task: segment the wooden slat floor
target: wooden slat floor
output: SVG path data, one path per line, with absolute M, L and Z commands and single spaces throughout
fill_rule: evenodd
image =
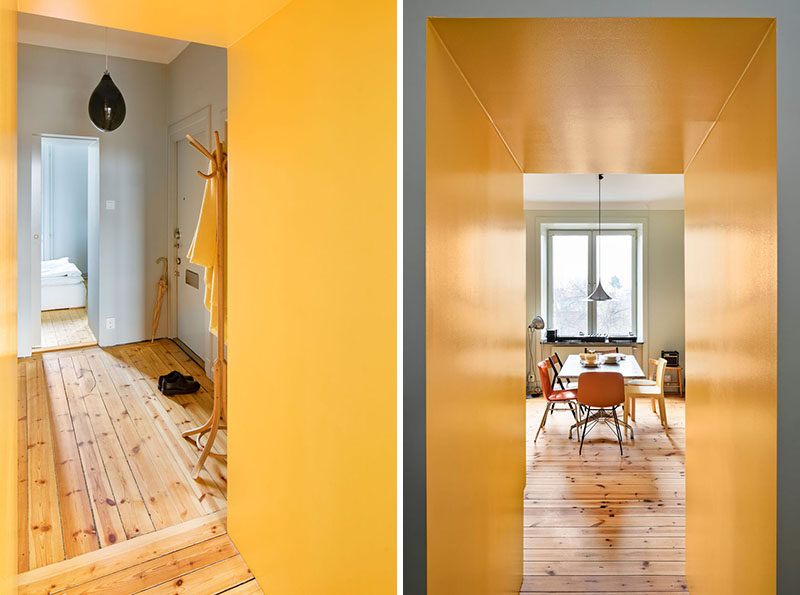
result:
M 568 411 L 559 411 L 550 417 L 537 442 L 532 442 L 545 407 L 541 398 L 527 400 L 527 476 L 524 507 L 524 577 L 521 594 L 561 593 L 688 593 L 685 577 L 685 445 L 684 398 L 667 397 L 667 407 L 670 432 L 666 437 L 647 399 L 637 400 L 636 439 L 624 441 L 624 456 L 620 456 L 617 444 L 610 430 L 600 425 L 587 435 L 582 457 L 578 455 L 578 441 L 568 439 L 568 428 L 574 420 Z
M 89 594 L 124 594 L 141 593 L 150 595 L 161 594 L 188 593 L 201 595 L 223 593 L 234 595 L 262 593 L 261 589 L 227 535 L 225 511 L 219 511 L 141 537 L 21 574 L 18 580 L 18 595 L 35 595 L 57 593 L 66 595 Z
M 41 314 L 41 348 L 46 349 L 73 345 L 94 344 L 96 340 L 89 326 L 86 307 L 44 311 Z
M 148 534 L 226 509 L 227 473 L 225 460 L 210 457 L 198 483 L 189 476 L 199 453 L 193 443 L 180 437 L 181 431 L 201 424 L 210 414 L 213 386 L 198 366 L 170 340 L 160 340 L 153 343 L 139 343 L 104 349 L 97 347 L 43 353 L 18 361 L 18 478 L 18 572 L 26 572 L 141 538 Z M 157 391 L 157 377 L 174 369 L 191 374 L 203 385 L 197 394 L 168 398 Z M 226 449 L 226 435 L 221 431 L 216 448 Z

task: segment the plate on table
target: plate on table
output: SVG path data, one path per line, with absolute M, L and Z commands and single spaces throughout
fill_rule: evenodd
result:
M 584 367 L 589 368 L 598 368 L 600 364 L 596 363 L 590 363 L 583 361 L 581 361 L 581 365 Z

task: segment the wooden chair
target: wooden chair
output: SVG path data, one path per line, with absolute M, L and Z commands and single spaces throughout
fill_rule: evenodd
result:
M 537 364 L 541 384 L 544 396 L 547 402 L 541 422 L 534 439 L 534 443 L 538 438 L 539 432 L 544 428 L 548 414 L 554 412 L 556 403 L 566 403 L 577 422 L 578 416 L 574 403 L 577 397 L 577 393 L 573 390 L 553 390 L 550 377 L 550 369 L 552 369 L 552 364 L 549 359 L 545 359 Z
M 627 385 L 638 386 L 657 386 L 656 377 L 656 370 L 659 359 L 649 359 L 649 370 L 647 379 L 631 379 L 626 382 Z M 631 403 L 631 409 L 629 413 L 632 420 L 635 421 L 635 399 Z M 652 412 L 656 413 L 655 397 L 650 397 Z M 665 380 L 665 389 L 666 387 L 666 378 Z
M 647 397 L 651 398 L 651 405 L 655 414 L 656 410 L 655 405 L 655 400 L 658 400 L 660 420 L 666 434 L 668 434 L 668 427 L 664 394 L 664 380 L 666 364 L 666 360 L 662 358 L 649 360 L 651 373 L 652 375 L 654 370 L 655 379 L 649 380 L 633 380 L 629 381 L 625 388 L 626 404 L 624 411 L 624 420 L 627 424 L 627 419 L 630 413 L 631 420 L 635 421 L 635 402 L 636 398 Z
M 579 454 L 582 454 L 582 448 L 590 421 L 594 423 L 592 427 L 601 421 L 611 427 L 609 419 L 613 419 L 613 425 L 618 441 L 621 455 L 623 454 L 622 443 L 622 436 L 616 411 L 617 407 L 625 403 L 625 388 L 623 376 L 617 372 L 584 372 L 579 378 L 579 387 L 577 393 L 577 403 L 586 410 L 586 417 L 580 422 L 582 428 Z M 596 409 L 596 413 L 593 417 L 591 413 L 592 409 Z M 607 413 L 607 409 L 611 409 L 611 417 Z

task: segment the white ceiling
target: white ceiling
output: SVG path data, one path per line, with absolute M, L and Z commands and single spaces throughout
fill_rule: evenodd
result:
M 683 190 L 683 174 L 606 174 L 602 183 L 602 209 L 653 209 L 680 210 L 684 208 Z M 596 174 L 524 174 L 524 192 L 525 208 L 532 210 L 553 210 L 570 209 L 581 210 L 597 208 L 598 184 Z
M 21 43 L 104 55 L 106 51 L 106 28 L 88 24 L 23 13 L 18 13 L 18 41 Z M 112 56 L 166 64 L 170 62 L 180 54 L 190 42 L 108 28 L 107 32 L 108 36 L 108 55 Z

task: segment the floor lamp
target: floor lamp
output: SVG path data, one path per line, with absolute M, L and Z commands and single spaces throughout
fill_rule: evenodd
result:
M 535 345 L 536 331 L 541 330 L 545 328 L 544 319 L 540 316 L 535 316 L 527 328 L 528 356 L 528 372 L 527 382 L 526 395 L 538 395 L 542 393 L 542 389 L 538 377 L 536 370 L 535 353 Z

